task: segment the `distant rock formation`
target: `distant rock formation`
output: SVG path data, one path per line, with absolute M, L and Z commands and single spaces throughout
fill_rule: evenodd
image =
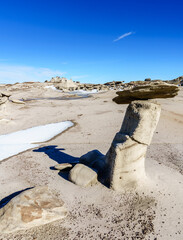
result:
M 123 82 L 117 81 L 119 82 L 112 81 L 114 82 L 110 82 L 103 84 L 96 84 L 86 83 L 74 82 L 72 79 L 68 80 L 67 78 L 63 77 L 62 77 L 56 76 L 58 77 L 54 77 L 49 81 L 46 80 L 46 83 L 53 83 L 56 88 L 60 90 L 67 91 L 83 90 L 87 91 L 96 90 L 101 91 L 106 91 L 112 89 L 116 90 L 121 88 Z
M 2 91 L 1 89 L 0 94 L 0 114 L 3 115 L 6 111 L 6 105 L 8 101 L 10 96 L 11 96 L 11 93 L 7 91 Z
M 121 91 L 117 92 L 117 95 L 119 95 L 112 100 L 119 104 L 126 104 L 132 102 L 130 101 L 139 100 L 145 100 L 157 98 L 171 98 L 177 95 L 179 90 L 178 86 L 172 84 L 168 84 L 163 82 L 151 82 L 151 83 L 143 85 L 135 86 L 130 89 L 128 89 Z
M 11 99 L 11 92 L 9 91 L 4 90 L 0 90 L 0 115 L 4 116 L 2 115 L 6 114 L 7 110 L 7 107 L 8 103 L 22 104 L 26 104 L 24 102 L 17 99 Z
M 50 81 L 46 80 L 45 82 L 49 84 L 52 83 L 57 89 L 65 91 L 71 91 L 80 90 L 91 91 L 95 89 L 95 90 L 102 91 L 116 90 L 131 89 L 131 88 L 145 85 L 154 84 L 161 84 L 166 83 L 175 85 L 179 85 L 179 86 L 183 85 L 183 76 L 177 78 L 172 80 L 162 81 L 164 80 L 151 80 L 151 78 L 147 78 L 143 81 L 132 81 L 128 83 L 126 83 L 123 81 L 115 81 L 107 82 L 103 84 L 99 84 L 83 83 L 72 81 L 72 79 L 69 80 L 67 79 L 68 78 L 56 76 L 58 77 L 53 77 Z
M 113 82 L 108 82 L 104 83 L 104 86 L 108 86 L 110 88 L 108 89 L 116 90 L 124 87 L 124 81 L 111 81 Z
M 164 81 L 171 84 L 180 85 L 178 86 L 183 86 L 183 76 L 181 76 L 177 78 L 172 80 Z
M 4 87 L 10 91 L 19 90 L 24 90 L 28 89 L 35 88 L 42 90 L 44 88 L 48 86 L 53 86 L 59 90 L 63 91 L 64 92 L 81 90 L 88 91 L 96 90 L 99 91 L 120 90 L 126 89 L 130 89 L 136 86 L 144 85 L 148 84 L 157 83 L 166 83 L 175 85 L 179 86 L 183 86 L 183 76 L 181 76 L 172 80 L 152 80 L 151 78 L 147 78 L 143 81 L 133 81 L 126 83 L 123 81 L 113 81 L 107 82 L 103 84 L 81 83 L 78 81 L 73 81 L 72 79 L 68 80 L 67 78 L 58 76 L 56 77 L 52 77 L 51 80 L 46 80 L 44 83 L 40 82 L 28 82 L 9 84 L 2 84 L 1 83 L 0 88 L 4 88 Z
M 72 79 L 69 80 L 63 77 L 61 77 L 61 78 L 57 76 L 57 77 L 52 78 L 50 81 L 52 83 L 54 83 L 54 85 L 57 89 L 62 90 L 66 90 L 73 91 L 77 89 L 78 88 L 77 83 L 76 84 L 73 80 L 72 82 Z
M 119 191 L 127 187 L 134 187 L 144 180 L 146 176 L 144 166 L 146 153 L 148 144 L 150 145 L 153 134 L 159 120 L 161 109 L 160 105 L 156 103 L 148 101 L 133 101 L 128 107 L 120 131 L 116 134 L 109 150 L 105 157 L 106 167 L 109 173 L 107 180 L 109 183 L 111 188 L 117 191 Z
M 41 225 L 60 219 L 64 218 L 67 214 L 67 210 L 64 206 L 64 202 L 53 193 L 53 192 L 49 190 L 47 186 L 37 187 L 24 191 L 9 201 L 5 206 L 0 209 L 0 233 L 7 233 L 19 230 L 27 229 L 33 227 Z
M 55 76 L 57 77 L 52 77 L 50 81 L 50 82 L 55 83 L 65 83 L 66 81 L 70 81 L 66 79 L 68 78 L 63 77 Z M 71 80 L 72 82 L 72 79 Z M 47 80 L 47 82 L 48 82 L 48 81 Z

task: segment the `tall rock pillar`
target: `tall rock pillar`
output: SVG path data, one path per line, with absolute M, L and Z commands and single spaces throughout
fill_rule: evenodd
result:
M 150 145 L 155 129 L 159 120 L 161 109 L 160 105 L 156 103 L 149 101 L 137 100 L 139 101 L 134 101 L 128 106 L 120 131 L 116 134 L 109 150 L 106 155 L 105 159 L 109 173 L 108 176 L 108 180 L 112 189 L 119 191 L 127 187 L 133 187 L 137 186 L 139 182 L 144 180 L 146 175 L 145 172 L 145 158 L 148 144 Z

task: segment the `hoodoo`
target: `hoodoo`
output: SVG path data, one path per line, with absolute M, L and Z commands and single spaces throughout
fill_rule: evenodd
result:
M 132 187 L 137 185 L 144 179 L 146 175 L 144 166 L 146 153 L 148 144 L 150 145 L 153 134 L 158 122 L 160 115 L 161 108 L 159 104 L 149 101 L 133 101 L 128 107 L 120 131 L 117 133 L 105 158 L 109 174 L 108 178 L 111 188 L 118 191 L 125 187 Z

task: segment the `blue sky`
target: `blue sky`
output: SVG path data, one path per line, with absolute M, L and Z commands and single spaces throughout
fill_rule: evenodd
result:
M 27 81 L 43 81 L 57 75 L 62 76 L 83 82 L 102 83 L 115 80 L 116 81 L 122 80 L 127 82 L 137 80 L 143 80 L 147 77 L 154 79 L 172 79 L 177 77 L 183 75 L 183 5 L 182 1 L 146 0 L 125 0 L 96 0 L 43 0 L 7 0 L 5 1 L 0 1 L 0 83 L 9 83 Z

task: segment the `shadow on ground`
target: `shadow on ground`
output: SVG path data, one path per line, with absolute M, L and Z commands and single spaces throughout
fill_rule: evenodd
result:
M 72 163 L 70 164 L 74 165 L 78 163 L 79 163 L 79 158 L 75 157 L 72 156 L 63 152 L 66 149 L 62 148 L 56 148 L 59 146 L 55 145 L 49 145 L 51 146 L 47 146 L 43 147 L 33 150 L 33 152 L 43 152 L 48 155 L 49 158 L 53 160 L 59 164 L 64 163 Z M 65 179 L 68 180 L 68 176 L 69 172 L 70 169 L 65 169 L 61 171 L 60 170 L 58 174 Z M 50 168 L 51 170 L 55 170 L 54 166 L 51 166 Z
M 21 193 L 25 191 L 34 188 L 32 187 L 28 188 L 27 188 L 20 191 L 15 192 L 4 198 L 0 201 L 0 209 L 4 207 L 9 201 Z
M 62 148 L 56 148 L 59 146 L 55 145 L 49 145 L 51 146 L 46 146 L 33 150 L 35 152 L 43 152 L 48 155 L 49 158 L 53 160 L 59 164 L 64 163 L 70 163 L 74 167 L 77 163 L 81 163 L 87 166 L 97 172 L 98 176 L 98 181 L 102 183 L 104 185 L 108 187 L 109 187 L 108 181 L 107 183 L 106 180 L 106 176 L 108 175 L 108 171 L 106 167 L 105 160 L 105 155 L 104 155 L 96 149 L 89 152 L 85 154 L 79 158 L 72 156 L 63 152 L 66 149 Z M 69 175 L 70 168 L 65 169 L 58 172 L 59 175 L 66 180 L 69 180 Z M 50 169 L 55 171 L 56 170 L 53 165 L 52 167 L 51 165 Z
M 60 164 L 61 163 L 77 163 L 79 162 L 79 158 L 75 157 L 74 157 L 63 152 L 66 149 L 62 148 L 57 148 L 57 145 L 49 145 L 51 146 L 47 146 L 43 147 L 33 150 L 33 152 L 43 152 L 48 155 L 48 157 Z
M 110 186 L 105 183 L 104 184 L 103 176 L 105 176 L 105 168 L 103 158 L 104 160 L 104 155 L 99 152 L 98 150 L 94 150 L 79 158 L 72 156 L 63 152 L 66 149 L 62 148 L 56 148 L 59 146 L 55 145 L 49 145 L 51 146 L 46 146 L 36 149 L 33 150 L 33 152 L 42 152 L 49 156 L 48 157 L 56 162 L 56 164 L 67 163 L 73 164 L 71 165 L 74 166 L 79 162 L 87 166 L 96 171 L 97 171 L 98 175 L 98 179 L 101 183 L 107 187 L 109 187 Z M 31 186 L 31 188 L 27 188 L 20 191 L 18 191 L 4 198 L 0 201 L 0 209 L 4 207 L 9 201 L 21 193 L 32 188 Z M 70 168 L 65 169 L 58 172 L 58 175 L 65 179 L 69 181 L 69 175 Z M 55 167 L 51 165 L 50 170 L 59 171 L 54 168 Z M 87 157 L 85 159 L 85 156 L 89 156 Z M 92 161 L 87 161 L 90 160 Z

